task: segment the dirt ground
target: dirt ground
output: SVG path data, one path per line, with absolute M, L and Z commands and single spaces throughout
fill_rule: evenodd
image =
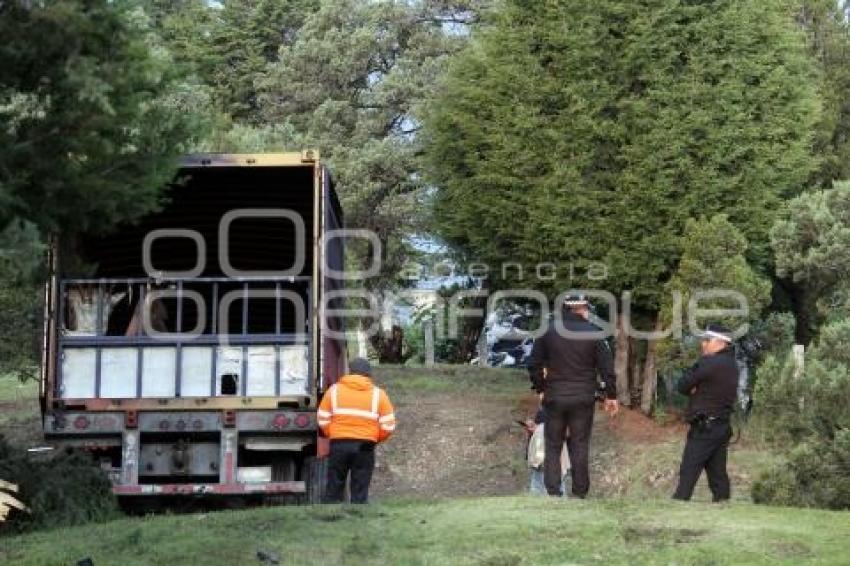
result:
M 468 496 L 512 495 L 526 491 L 529 473 L 524 460 L 525 432 L 516 422 L 534 414 L 537 398 L 529 394 L 512 399 L 501 396 L 463 396 L 442 393 L 423 396 L 405 396 L 396 401 L 396 411 L 399 427 L 395 435 L 379 452 L 372 492 L 374 498 L 391 497 L 441 498 Z M 612 421 L 601 411 L 597 411 L 591 445 L 591 469 L 594 491 L 600 494 L 623 493 L 623 482 L 633 481 L 622 464 L 632 452 L 631 447 L 673 442 L 684 437 L 684 426 L 675 424 L 663 426 L 635 411 L 624 410 Z
M 396 401 L 396 413 L 399 424 L 396 434 L 387 445 L 380 448 L 372 492 L 375 498 L 394 496 L 436 498 L 513 494 L 517 493 L 526 482 L 523 455 L 524 431 L 515 421 L 524 417 L 518 406 L 514 407 L 498 398 L 460 396 L 444 393 L 417 397 L 405 397 Z

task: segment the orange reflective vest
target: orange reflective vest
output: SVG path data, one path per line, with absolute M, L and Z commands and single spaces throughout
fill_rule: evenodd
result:
M 395 429 L 394 409 L 385 391 L 374 385 L 368 377 L 359 375 L 346 375 L 327 390 L 319 406 L 317 413 L 318 424 L 323 434 L 331 439 L 347 439 L 366 440 L 374 442 L 382 442 L 389 438 Z

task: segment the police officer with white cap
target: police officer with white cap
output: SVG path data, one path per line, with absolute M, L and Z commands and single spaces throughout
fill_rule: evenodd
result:
M 730 419 L 737 396 L 739 369 L 735 359 L 731 335 L 728 329 L 719 325 L 711 325 L 700 335 L 702 355 L 696 364 L 680 381 L 677 387 L 680 393 L 689 397 L 686 418 L 690 426 L 680 468 L 679 480 L 674 499 L 689 500 L 702 470 L 705 469 L 714 501 L 718 502 L 730 499 L 730 483 L 726 468 L 728 445 L 732 434 Z
M 543 405 L 546 411 L 544 481 L 548 495 L 561 497 L 561 448 L 566 440 L 571 466 L 573 496 L 584 499 L 589 489 L 589 447 L 596 397 L 600 387 L 600 382 L 604 383 L 605 408 L 612 417 L 619 410 L 616 398 L 616 379 L 613 369 L 613 356 L 607 342 L 598 338 L 599 329 L 588 321 L 590 313 L 588 300 L 582 295 L 571 295 L 565 300 L 564 327 L 568 332 L 561 333 L 555 324 L 541 337 L 535 341 L 531 356 L 530 377 L 534 389 L 543 395 Z

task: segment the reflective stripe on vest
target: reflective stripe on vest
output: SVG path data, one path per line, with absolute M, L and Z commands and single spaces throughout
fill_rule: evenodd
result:
M 386 432 L 393 432 L 395 429 L 395 417 L 394 413 L 390 413 L 386 415 L 379 418 L 379 424 L 381 429 Z
M 334 385 L 331 389 L 331 415 L 336 415 L 355 416 L 377 421 L 379 420 L 378 408 L 379 402 L 380 391 L 377 387 L 373 387 L 372 392 L 371 411 L 361 409 L 345 408 L 338 407 L 338 403 L 337 392 L 338 386 Z

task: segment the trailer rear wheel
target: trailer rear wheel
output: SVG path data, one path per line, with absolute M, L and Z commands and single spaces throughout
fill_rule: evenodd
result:
M 306 503 L 311 504 L 319 504 L 323 502 L 326 487 L 328 458 L 309 457 L 305 460 L 304 467 L 305 472 L 304 477 L 306 484 Z
M 282 456 L 275 459 L 272 464 L 272 480 L 276 482 L 296 481 L 297 464 L 293 456 L 288 453 L 284 453 Z

